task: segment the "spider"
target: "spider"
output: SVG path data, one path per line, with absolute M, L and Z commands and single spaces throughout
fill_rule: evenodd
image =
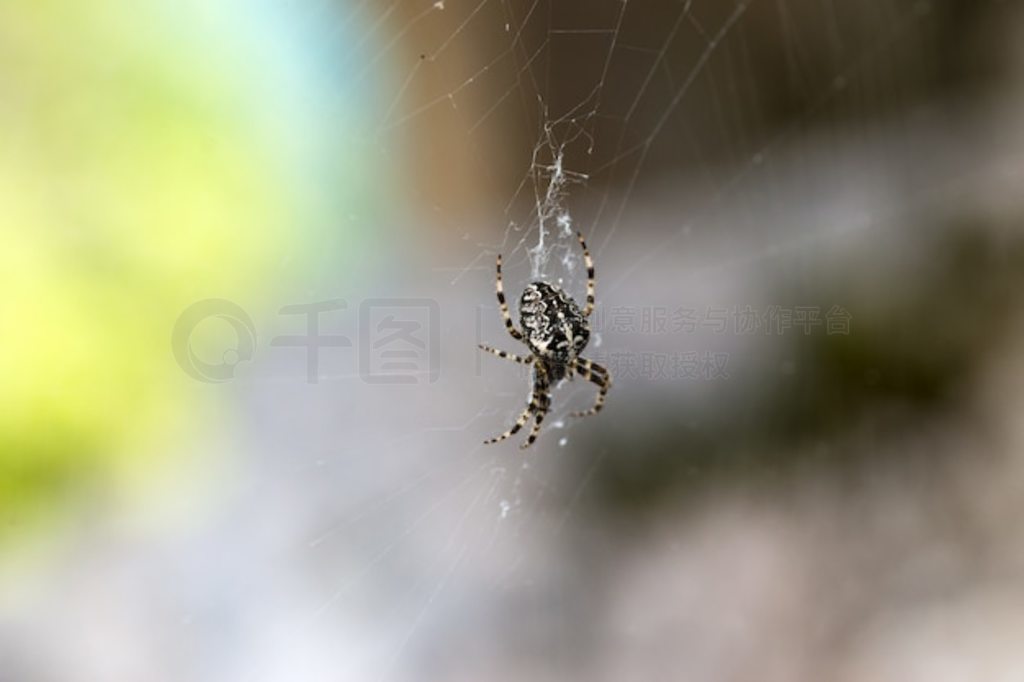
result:
M 517 363 L 533 365 L 533 387 L 528 405 L 509 430 L 483 443 L 490 444 L 502 441 L 517 433 L 531 418 L 535 419 L 527 439 L 520 447 L 526 449 L 536 440 L 551 403 L 550 390 L 554 384 L 577 373 L 598 386 L 598 392 L 594 406 L 584 412 L 574 412 L 572 416 L 581 417 L 595 414 L 601 410 L 611 385 L 611 377 L 604 367 L 580 356 L 589 341 L 590 331 L 587 319 L 594 310 L 595 274 L 594 265 L 582 234 L 577 232 L 587 270 L 587 287 L 586 304 L 582 311 L 574 300 L 560 287 L 543 281 L 531 282 L 522 293 L 519 304 L 521 331 L 513 323 L 503 289 L 501 254 L 497 255 L 496 274 L 496 294 L 506 329 L 513 338 L 524 343 L 531 350 L 528 356 L 522 357 L 482 344 L 478 345 L 482 350 Z

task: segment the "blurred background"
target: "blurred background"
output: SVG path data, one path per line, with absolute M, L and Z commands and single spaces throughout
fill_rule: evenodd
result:
M 1024 6 L 1000 0 L 647 0 L 311 0 L 199 3 L 49 0 L 0 6 L 0 561 L 0 680 L 548 680 L 967 681 L 1024 679 L 1024 378 Z M 504 331 L 494 295 L 494 256 L 504 253 L 510 300 L 536 276 L 561 284 L 581 301 L 586 283 L 574 230 L 585 232 L 597 264 L 597 304 L 588 356 L 608 366 L 616 383 L 600 416 L 570 419 L 596 392 L 581 380 L 559 386 L 538 443 L 521 451 L 522 433 L 496 446 L 481 443 L 514 423 L 530 391 L 530 370 L 478 352 L 478 342 L 526 354 Z

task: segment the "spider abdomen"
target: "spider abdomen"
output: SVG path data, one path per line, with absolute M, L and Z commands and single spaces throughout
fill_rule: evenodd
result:
M 532 282 L 524 291 L 520 300 L 520 321 L 526 343 L 536 357 L 556 365 L 564 365 L 578 357 L 588 343 L 590 333 L 587 321 L 576 302 L 561 288 L 545 282 Z

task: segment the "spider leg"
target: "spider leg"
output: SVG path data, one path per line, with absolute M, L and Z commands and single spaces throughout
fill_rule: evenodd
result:
M 534 397 L 531 394 L 531 400 L 525 410 L 517 419 L 515 423 L 511 428 L 500 435 L 484 441 L 484 444 L 491 444 L 499 442 L 509 438 L 519 431 L 527 422 L 534 413 L 537 407 Z
M 500 358 L 512 360 L 512 361 L 523 364 L 531 364 L 534 360 L 533 356 L 522 357 L 511 353 L 482 344 L 478 344 L 479 348 Z
M 523 333 L 515 327 L 511 318 L 508 305 L 506 301 L 503 288 L 502 267 L 502 256 L 498 254 L 496 264 L 496 292 L 503 319 L 506 327 L 511 336 L 518 340 L 523 340 Z
M 593 311 L 595 306 L 595 273 L 594 264 L 589 251 L 583 237 L 582 232 L 577 232 L 578 239 L 583 251 L 584 263 L 587 268 L 587 294 L 586 303 L 582 313 L 584 317 L 589 317 Z
M 604 404 L 606 396 L 611 387 L 612 383 L 611 377 L 606 369 L 600 365 L 584 358 L 577 358 L 575 361 L 575 367 L 584 378 L 599 386 L 599 391 L 594 406 L 586 411 L 571 413 L 575 417 L 581 417 L 590 416 L 598 413 L 602 408 Z
M 534 394 L 539 397 L 538 406 L 535 412 L 535 420 L 527 439 L 520 447 L 520 449 L 526 449 L 532 445 L 540 432 L 542 423 L 550 408 L 551 400 L 547 380 L 538 378 L 534 388 Z
M 531 392 L 530 400 L 526 408 L 509 430 L 494 438 L 484 441 L 484 444 L 490 444 L 502 441 L 510 437 L 519 431 L 529 420 L 533 416 L 545 405 L 544 410 L 546 411 L 549 400 L 547 396 L 548 383 L 546 376 L 542 370 L 538 369 L 535 374 L 533 390 Z

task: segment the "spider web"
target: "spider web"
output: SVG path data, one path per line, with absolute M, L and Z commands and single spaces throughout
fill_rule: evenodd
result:
M 340 4 L 307 0 L 276 5 L 277 11 L 334 38 L 325 60 L 348 89 L 335 95 L 371 99 L 380 113 L 361 140 L 360 170 L 380 180 L 406 230 L 388 244 L 387 264 L 336 286 L 319 281 L 281 305 L 312 299 L 432 298 L 442 309 L 441 375 L 437 381 L 397 386 L 368 383 L 349 363 L 353 353 L 322 354 L 320 383 L 305 384 L 305 356 L 286 347 L 287 368 L 276 354 L 228 386 L 240 406 L 237 427 L 209 450 L 238 450 L 239 468 L 196 537 L 95 567 L 77 607 L 64 591 L 52 591 L 52 604 L 30 610 L 41 637 L 82 647 L 67 660 L 88 660 L 94 639 L 80 640 L 81 632 L 110 633 L 108 604 L 145 604 L 152 600 L 119 586 L 109 601 L 99 585 L 180 585 L 152 633 L 128 610 L 121 651 L 159 651 L 176 616 L 184 643 L 198 631 L 202 647 L 173 646 L 133 677 L 183 670 L 181 659 L 196 650 L 186 677 L 211 680 L 600 679 L 612 673 L 592 667 L 610 641 L 600 627 L 603 596 L 589 592 L 587 578 L 606 569 L 588 553 L 603 543 L 605 558 L 622 538 L 581 520 L 605 463 L 646 436 L 642 418 L 667 395 L 641 378 L 618 374 L 605 411 L 590 420 L 567 420 L 568 411 L 589 407 L 597 390 L 580 380 L 557 388 L 541 436 L 529 451 L 516 448 L 526 434 L 488 448 L 481 441 L 507 429 L 524 407 L 530 368 L 480 357 L 476 341 L 518 352 L 505 334 L 494 296 L 494 258 L 503 253 L 506 291 L 511 301 L 531 278 L 555 282 L 582 301 L 586 276 L 575 231 L 584 233 L 596 263 L 598 315 L 652 293 L 635 282 L 658 277 L 662 303 L 683 299 L 681 271 L 753 268 L 760 259 L 820 238 L 806 231 L 759 233 L 793 192 L 776 189 L 786 163 L 813 189 L 814 155 L 788 143 L 812 130 L 829 145 L 839 127 L 870 128 L 875 104 L 903 94 L 895 67 L 911 69 L 931 12 L 927 3 L 898 0 L 863 3 L 807 0 L 364 0 Z M 607 332 L 597 323 L 586 354 L 631 352 L 645 339 Z M 686 414 L 711 401 L 711 387 L 697 386 Z M 837 97 L 854 116 L 840 123 L 830 113 Z M 329 331 L 359 338 L 354 314 L 338 328 Z M 698 243 L 716 240 L 726 247 L 691 258 Z
M 517 439 L 486 448 L 481 441 L 506 429 L 522 410 L 530 369 L 479 357 L 475 340 L 512 350 L 493 297 L 494 256 L 504 254 L 506 291 L 512 301 L 530 278 L 556 282 L 581 301 L 586 277 L 575 232 L 582 231 L 596 260 L 598 312 L 639 295 L 632 282 L 651 271 L 669 281 L 664 301 L 683 298 L 673 272 L 753 267 L 762 259 L 821 237 L 801 230 L 760 234 L 761 224 L 786 213 L 770 208 L 795 196 L 780 186 L 785 165 L 814 192 L 815 153 L 789 143 L 814 133 L 821 149 L 874 125 L 877 104 L 909 96 L 900 77 L 927 38 L 931 3 L 914 0 L 844 3 L 822 0 L 358 0 L 340 4 L 307 0 L 282 4 L 309 23 L 325 24 L 343 48 L 329 60 L 352 90 L 375 101 L 380 115 L 362 140 L 396 204 L 407 204 L 409 226 L 391 255 L 385 274 L 359 291 L 310 288 L 310 298 L 432 297 L 442 304 L 442 379 L 409 387 L 369 385 L 346 364 L 313 386 L 301 383 L 304 367 L 234 381 L 245 421 L 236 448 L 252 451 L 215 527 L 175 556 L 185 567 L 172 573 L 159 552 L 145 571 L 187 586 L 198 613 L 181 614 L 182 630 L 203 625 L 234 634 L 203 654 L 215 680 L 600 679 L 611 674 L 588 667 L 593 652 L 609 644 L 593 623 L 602 617 L 598 596 L 586 593 L 588 544 L 576 524 L 613 445 L 646 437 L 633 420 L 662 396 L 638 377 L 618 376 L 602 415 L 585 421 L 567 420 L 567 411 L 589 406 L 596 389 L 579 381 L 559 388 L 537 444 L 520 452 Z M 630 352 L 637 340 L 596 329 L 587 352 Z M 45 636 L 74 644 L 104 610 L 86 599 L 87 619 Z M 718 239 L 727 246 L 696 261 L 687 257 L 699 243 Z M 168 666 L 148 665 L 146 671 L 179 670 L 182 648 L 173 647 Z M 65 613 L 65 594 L 54 592 L 53 613 Z M 836 100 L 844 99 L 845 120 L 832 115 Z
M 628 0 L 575 2 L 496 0 L 374 3 L 362 0 L 345 21 L 366 27 L 362 43 L 382 46 L 365 60 L 364 79 L 386 63 L 399 75 L 378 85 L 383 114 L 373 136 L 420 207 L 431 207 L 431 220 L 468 243 L 463 262 L 434 264 L 455 303 L 486 300 L 484 323 L 498 335 L 502 330 L 492 292 L 494 254 L 505 254 L 505 287 L 512 301 L 526 278 L 555 281 L 580 298 L 586 278 L 574 232 L 582 230 L 597 261 L 599 306 L 619 292 L 639 269 L 670 253 L 702 226 L 700 214 L 680 217 L 639 249 L 614 257 L 627 239 L 631 213 L 644 208 L 635 195 L 651 185 L 685 179 L 703 199 L 695 204 L 708 217 L 715 205 L 747 199 L 743 182 L 751 176 L 770 174 L 772 154 L 793 133 L 820 116 L 849 83 L 890 57 L 927 14 L 926 5 L 894 1 L 847 13 L 875 30 L 845 38 L 834 0 L 760 0 L 635 2 Z M 325 580 L 311 622 L 333 622 L 376 583 L 398 591 L 398 596 L 373 603 L 386 605 L 381 640 L 334 675 L 342 679 L 434 679 L 465 674 L 490 677 L 503 655 L 494 640 L 533 641 L 523 627 L 535 618 L 530 614 L 494 615 L 522 599 L 537 601 L 537 575 L 558 575 L 559 567 L 544 566 L 543 554 L 556 550 L 608 449 L 594 446 L 585 469 L 559 479 L 557 454 L 575 428 L 562 416 L 579 393 L 558 393 L 539 442 L 524 455 L 508 442 L 494 449 L 472 444 L 505 428 L 521 412 L 521 389 L 498 388 L 528 383 L 528 369 L 502 366 L 502 379 L 458 385 L 476 396 L 451 400 L 434 424 L 367 448 L 379 457 L 385 452 L 398 472 L 355 509 L 340 501 L 333 515 L 341 519 L 314 535 L 309 548 L 316 552 L 352 546 L 341 539 L 362 524 L 376 531 L 359 561 Z M 751 76 L 758 57 L 750 22 L 774 21 L 788 60 L 782 74 L 800 105 L 787 127 L 773 127 Z M 576 596 L 560 594 L 561 586 L 535 607 L 568 627 Z M 545 643 L 528 645 L 532 654 L 571 659 L 572 639 L 559 630 Z M 809 30 L 830 45 L 831 60 L 812 65 L 802 52 Z M 435 657 L 454 641 L 467 642 L 478 654 L 448 668 Z M 373 578 L 400 557 L 417 565 L 408 581 Z M 484 619 L 491 640 L 482 641 L 458 619 Z M 610 405 L 622 400 L 628 385 L 611 394 Z M 422 180 L 436 173 L 444 177 L 436 185 Z M 779 244 L 770 239 L 764 253 L 774 253 Z M 614 409 L 598 418 L 621 419 Z M 602 347 L 598 331 L 590 349 Z M 450 352 L 472 352 L 468 343 Z
M 620 40 L 632 7 L 628 1 L 597 2 L 586 7 L 588 27 L 577 27 L 579 5 L 540 2 L 515 3 L 487 1 L 460 5 L 438 2 L 415 16 L 397 35 L 406 38 L 435 13 L 453 16 L 456 32 L 443 38 L 436 50 L 423 52 L 388 107 L 379 131 L 385 138 L 396 130 L 412 126 L 441 107 L 449 108 L 477 160 L 475 169 L 499 187 L 515 187 L 503 209 L 507 227 L 499 248 L 527 256 L 531 277 L 578 281 L 579 258 L 572 238 L 577 228 L 584 231 L 600 255 L 617 232 L 636 184 L 655 145 L 713 58 L 746 15 L 750 2 L 722 3 L 706 17 L 698 18 L 693 1 L 662 3 L 658 10 L 669 20 L 664 35 L 644 35 L 642 44 Z M 504 18 L 504 40 L 494 40 L 494 53 L 482 56 L 483 65 L 459 79 L 442 78 L 441 93 L 411 101 L 410 90 L 426 69 L 451 71 L 453 47 L 488 19 Z M 506 164 L 489 163 L 491 151 L 481 138 L 498 137 L 509 119 L 518 119 L 524 138 L 533 140 L 528 159 Z M 631 90 L 625 102 L 610 106 L 604 102 L 606 86 L 613 78 L 620 90 Z M 642 55 L 640 60 L 615 69 L 622 54 Z M 693 53 L 678 61 L 671 52 L 682 43 Z M 518 181 L 501 167 L 525 169 Z M 476 103 L 489 97 L 495 101 L 480 110 Z M 625 185 L 616 195 L 607 188 L 613 184 Z M 551 272 L 552 260 L 561 265 L 557 274 Z M 574 8 L 559 17 L 558 6 Z M 635 81 L 633 88 L 623 88 L 622 81 Z M 652 5 L 632 12 L 652 11 Z
M 501 325 L 492 295 L 494 254 L 505 254 L 505 287 L 512 300 L 527 277 L 556 282 L 581 298 L 585 277 L 575 231 L 583 231 L 597 260 L 599 306 L 620 291 L 637 270 L 670 253 L 702 225 L 700 215 L 677 219 L 643 247 L 615 260 L 642 188 L 683 178 L 705 198 L 696 205 L 707 213 L 725 201 L 745 201 L 744 181 L 753 175 L 770 173 L 772 154 L 794 132 L 819 117 L 864 69 L 872 70 L 928 14 L 926 5 L 895 1 L 853 14 L 875 30 L 849 45 L 834 0 L 632 2 L 628 0 L 576 2 L 493 0 L 373 3 L 363 0 L 346 20 L 366 26 L 364 42 L 382 45 L 365 67 L 390 64 L 400 76 L 379 87 L 384 113 L 373 136 L 421 206 L 433 207 L 432 220 L 469 242 L 464 262 L 435 266 L 456 301 L 485 299 L 485 324 L 500 335 Z M 557 395 L 539 443 L 523 455 L 508 443 L 489 449 L 469 444 L 503 430 L 521 412 L 521 391 L 497 387 L 528 383 L 528 370 L 509 366 L 494 383 L 461 384 L 458 390 L 484 390 L 484 396 L 453 401 L 435 424 L 371 447 L 378 455 L 408 447 L 396 476 L 354 513 L 341 504 L 338 522 L 315 536 L 309 546 L 318 553 L 359 524 L 388 528 L 381 516 L 399 524 L 366 546 L 366 560 L 326 580 L 312 620 L 319 623 L 346 610 L 381 568 L 422 543 L 411 583 L 383 581 L 403 595 L 390 600 L 386 633 L 364 660 L 335 673 L 355 679 L 443 678 L 464 673 L 490 677 L 502 648 L 479 640 L 458 625 L 459 617 L 487 619 L 516 600 L 534 596 L 543 553 L 556 548 L 608 451 L 595 446 L 584 469 L 560 480 L 556 445 L 567 446 L 573 428 L 562 416 L 577 393 Z M 787 128 L 772 127 L 750 76 L 757 58 L 750 17 L 778 24 L 788 61 L 783 74 L 800 105 Z M 436 652 L 466 638 L 481 652 L 450 668 L 435 659 Z M 802 51 L 809 29 L 831 45 L 829 62 L 810 65 Z M 532 615 L 512 615 L 509 622 L 484 628 L 492 637 L 530 640 L 521 627 Z M 571 658 L 571 639 L 563 631 L 530 651 Z M 554 593 L 537 610 L 562 612 L 565 628 L 576 596 Z M 430 186 L 416 175 L 444 175 L 444 182 Z M 481 612 L 466 605 L 476 599 L 489 605 Z M 623 418 L 610 409 L 600 419 Z M 797 25 L 797 8 L 808 23 Z M 610 405 L 625 398 L 612 392 Z M 603 343 L 597 332 L 591 349 Z

